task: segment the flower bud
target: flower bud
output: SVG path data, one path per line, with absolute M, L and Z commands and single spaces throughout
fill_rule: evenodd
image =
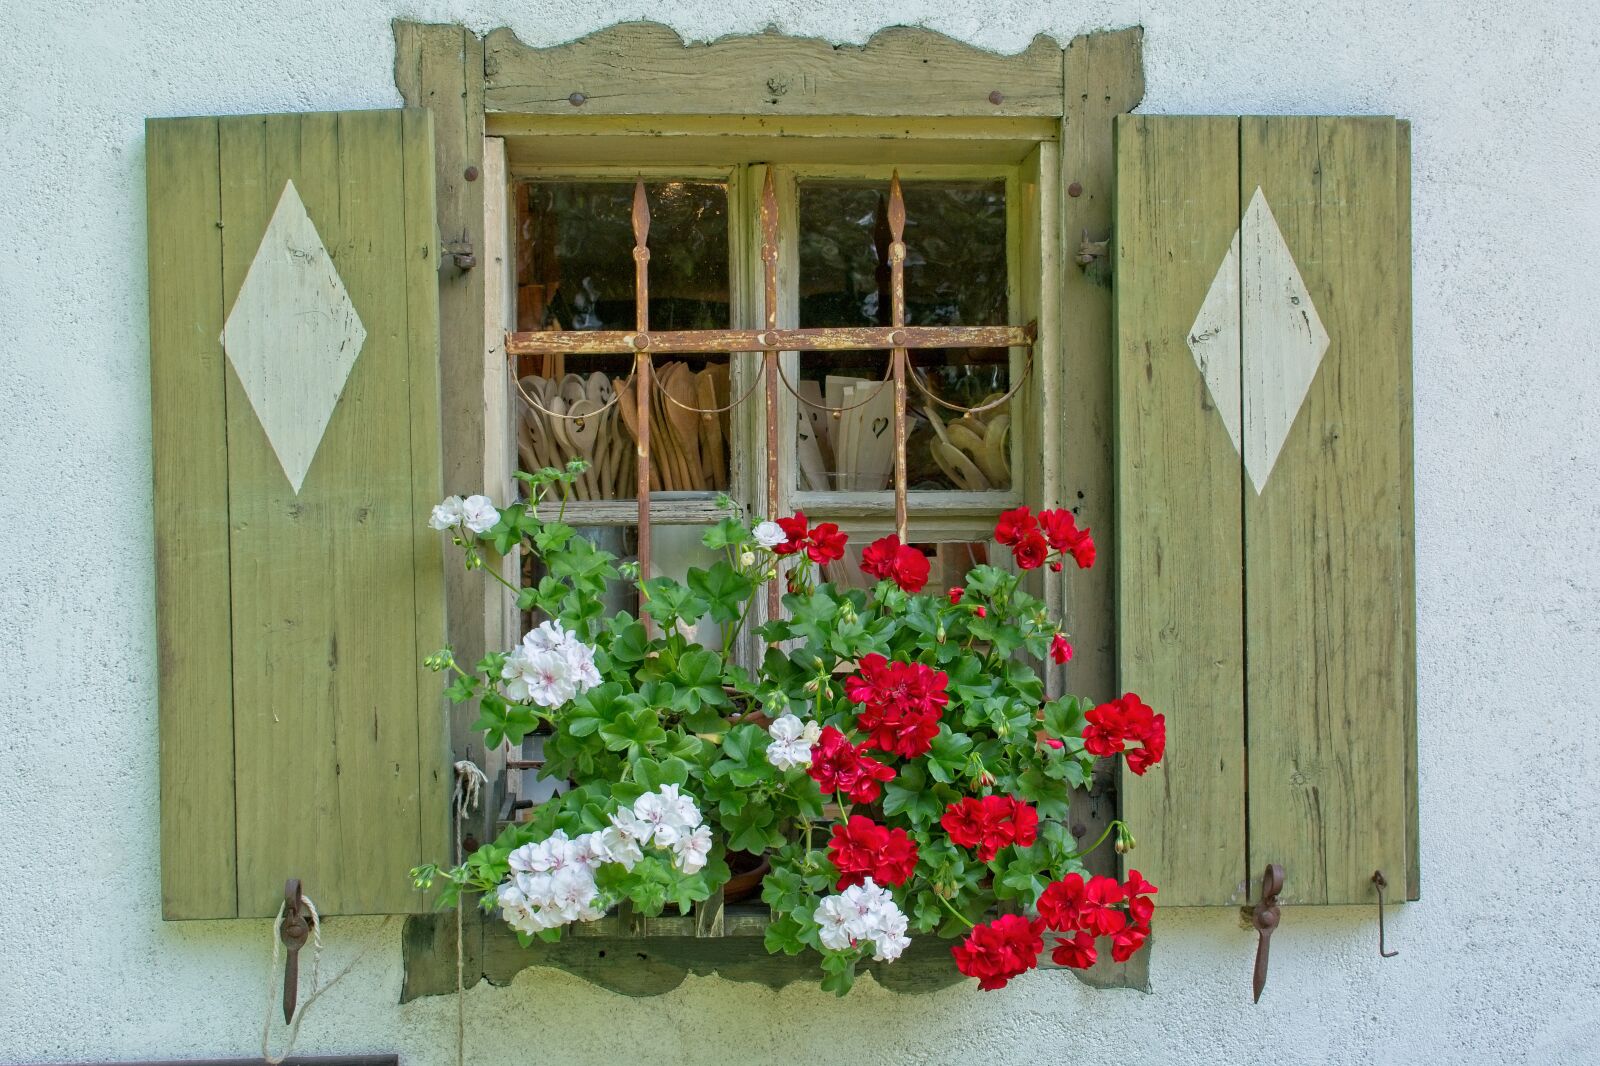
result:
M 942 645 L 947 641 L 947 632 L 942 622 L 938 627 L 936 634 L 936 642 Z
M 974 612 L 977 618 L 985 618 L 987 614 L 986 607 L 981 605 L 976 607 Z
M 747 550 L 740 555 L 740 565 L 746 569 L 754 565 L 756 558 L 754 552 Z
M 1052 572 L 1060 573 L 1063 569 L 1063 563 L 1058 560 L 1050 563 L 1050 568 Z
M 429 671 L 437 672 L 448 669 L 453 661 L 453 655 L 450 649 L 446 648 L 438 651 L 424 658 L 424 665 Z

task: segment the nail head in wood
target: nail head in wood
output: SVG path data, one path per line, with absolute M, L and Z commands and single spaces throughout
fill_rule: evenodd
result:
M 479 176 L 479 169 L 475 166 L 468 166 L 464 172 L 464 177 L 467 182 L 475 182 Z
M 1068 195 L 1075 198 L 1081 196 L 1082 192 L 1082 187 L 1081 183 L 1074 181 L 1068 187 Z
M 999 90 L 994 90 L 989 94 L 988 99 L 990 103 L 997 106 L 1003 103 L 1004 99 L 1004 94 Z
M 586 103 L 587 97 L 584 93 L 578 92 L 573 92 L 568 98 L 570 104 L 574 107 L 581 107 Z

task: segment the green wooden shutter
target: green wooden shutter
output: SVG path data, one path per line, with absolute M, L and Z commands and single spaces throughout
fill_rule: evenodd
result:
M 1142 778 L 1123 773 L 1123 806 L 1141 841 L 1130 862 L 1157 883 L 1167 906 L 1222 904 L 1248 899 L 1247 880 L 1269 861 L 1287 868 L 1286 903 L 1369 903 L 1375 869 L 1415 897 L 1414 702 L 1408 127 L 1380 118 L 1247 118 L 1121 116 L 1116 127 L 1115 281 L 1117 325 L 1118 628 L 1121 683 L 1168 715 L 1167 761 Z
M 448 759 L 439 684 L 419 663 L 444 641 L 440 543 L 421 523 L 440 486 L 437 285 L 432 136 L 428 113 L 410 110 L 150 121 L 147 125 L 147 185 L 159 651 L 163 913 L 169 919 L 276 914 L 286 877 L 299 877 L 324 914 L 409 912 L 426 903 L 408 880 L 409 867 L 446 856 Z

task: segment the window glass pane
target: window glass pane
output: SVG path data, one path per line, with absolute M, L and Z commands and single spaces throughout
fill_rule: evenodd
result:
M 631 182 L 540 180 L 520 183 L 517 193 L 517 328 L 522 331 L 633 330 L 636 325 Z M 578 490 L 579 499 L 628 499 L 636 496 L 634 406 L 626 401 L 592 418 L 573 418 L 602 408 L 633 372 L 632 355 L 525 356 L 517 370 L 524 391 L 543 411 L 519 397 L 519 461 L 524 468 L 561 463 L 577 455 L 589 459 L 592 469 Z M 646 182 L 650 210 L 649 315 L 652 330 L 725 329 L 731 326 L 727 184 L 702 181 Z M 728 487 L 728 415 L 702 417 L 690 408 L 724 407 L 729 389 L 726 354 L 658 357 L 659 390 L 653 391 L 651 423 L 653 486 L 663 491 L 711 491 Z
M 1002 325 L 1008 322 L 1005 183 L 994 181 L 902 181 L 906 210 L 906 322 L 912 325 Z M 800 325 L 805 328 L 891 324 L 887 182 L 801 181 L 799 188 Z M 888 373 L 889 352 L 802 353 L 798 390 L 809 403 L 850 410 L 826 412 L 802 402 L 798 441 L 798 488 L 814 490 L 884 490 L 893 487 L 893 398 L 890 390 L 873 391 Z M 958 429 L 953 442 L 945 425 L 959 413 L 939 408 L 912 383 L 908 388 L 908 483 L 911 490 L 1010 487 L 1007 423 L 992 429 L 998 410 L 971 417 L 967 429 L 981 439 L 993 430 L 996 446 L 987 450 Z M 930 391 L 956 405 L 973 406 L 1011 387 L 1008 351 L 950 349 L 913 351 L 911 361 Z M 987 461 L 991 449 L 1004 460 Z

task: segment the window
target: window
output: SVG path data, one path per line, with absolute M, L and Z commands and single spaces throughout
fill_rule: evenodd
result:
M 859 547 L 904 523 L 907 538 L 931 556 L 933 582 L 955 583 L 974 563 L 1003 560 L 988 544 L 995 512 L 1039 497 L 1046 468 L 1039 450 L 1022 445 L 1041 423 L 1031 337 L 1053 265 L 1040 254 L 1047 222 L 1038 191 L 1042 172 L 1055 166 L 1053 140 L 973 144 L 931 122 L 927 140 L 838 137 L 801 146 L 782 136 L 750 143 L 747 159 L 706 138 L 704 157 L 721 163 L 653 162 L 654 141 L 638 140 L 639 164 L 541 161 L 582 151 L 583 138 L 563 122 L 564 137 L 508 138 L 507 214 L 511 232 L 504 318 L 512 332 L 513 389 L 500 430 L 514 440 L 520 467 L 548 466 L 579 454 L 593 464 L 566 516 L 625 558 L 646 547 L 651 574 L 680 575 L 705 554 L 697 539 L 723 491 L 757 517 L 803 510 L 812 521 L 835 521 L 851 536 L 855 551 L 829 570 L 832 581 L 860 583 Z M 904 495 L 897 501 L 895 352 L 854 336 L 778 354 L 776 379 L 768 381 L 759 336 L 767 324 L 764 208 L 773 215 L 777 328 L 846 331 L 893 327 L 891 204 L 897 195 L 903 205 L 903 327 L 969 327 L 931 347 L 913 337 L 904 368 Z M 635 220 L 646 242 L 647 324 L 652 348 L 647 372 L 631 347 L 638 332 Z M 651 376 L 647 522 L 640 530 L 638 387 Z M 744 330 L 717 350 L 701 350 L 670 335 L 703 330 Z M 688 155 L 687 136 L 670 142 L 671 156 Z M 768 390 L 778 432 L 767 436 Z

